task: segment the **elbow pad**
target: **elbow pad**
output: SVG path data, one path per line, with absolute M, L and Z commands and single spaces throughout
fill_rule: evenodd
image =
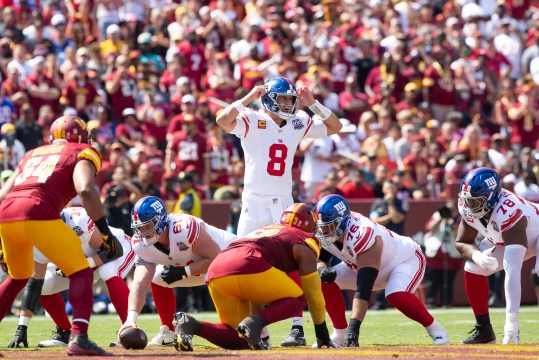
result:
M 302 285 L 307 301 L 308 307 L 315 325 L 319 325 L 325 321 L 325 303 L 323 295 L 321 288 L 321 281 L 317 270 L 311 273 L 300 277 Z
M 365 267 L 358 270 L 357 275 L 356 281 L 357 285 L 356 291 L 353 298 L 361 299 L 369 302 L 374 284 L 379 272 L 380 271 L 371 267 Z

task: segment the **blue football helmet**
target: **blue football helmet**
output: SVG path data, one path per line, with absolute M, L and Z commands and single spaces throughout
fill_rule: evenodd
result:
M 471 170 L 463 179 L 460 187 L 459 198 L 472 215 L 478 218 L 481 218 L 491 211 L 496 205 L 500 197 L 502 189 L 500 183 L 500 178 L 498 174 L 495 170 L 484 167 Z
M 261 101 L 266 110 L 275 114 L 284 119 L 288 119 L 293 117 L 297 110 L 298 96 L 295 85 L 287 79 L 283 77 L 274 77 L 266 81 L 267 92 L 262 96 Z M 293 96 L 294 99 L 289 111 L 284 111 L 283 107 L 290 104 L 278 103 L 278 96 Z
M 351 217 L 351 213 L 349 205 L 346 199 L 339 195 L 330 194 L 324 197 L 318 201 L 315 212 L 317 216 L 317 231 L 315 235 L 322 245 L 326 247 L 331 245 L 337 241 L 345 232 Z
M 131 220 L 131 228 L 135 228 L 135 233 L 140 239 L 142 246 L 149 246 L 155 244 L 163 233 L 167 225 L 168 213 L 165 203 L 157 197 L 153 196 L 147 196 L 138 200 L 132 209 Z

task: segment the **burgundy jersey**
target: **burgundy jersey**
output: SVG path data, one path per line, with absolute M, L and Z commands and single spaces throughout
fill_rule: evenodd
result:
M 101 168 L 101 157 L 97 151 L 88 144 L 68 143 L 60 143 L 51 145 L 41 146 L 27 153 L 19 164 L 19 174 L 16 179 L 14 186 L 0 205 L 0 222 L 10 222 L 24 220 L 46 220 L 59 219 L 61 211 L 68 203 L 77 194 L 73 182 L 73 172 L 76 165 L 79 161 L 90 161 L 96 167 L 96 174 Z
M 115 93 L 110 94 L 110 99 L 112 114 L 113 119 L 122 119 L 122 113 L 125 108 L 135 108 L 135 97 L 138 91 L 136 77 L 132 73 L 128 72 L 129 73 L 124 74 L 119 81 L 119 85 Z M 105 82 L 110 84 L 116 78 L 117 74 L 116 71 L 108 76 Z
M 289 273 L 298 270 L 298 265 L 293 254 L 293 247 L 296 245 L 302 245 L 307 246 L 312 249 L 317 259 L 320 252 L 320 246 L 318 241 L 313 238 L 310 234 L 298 228 L 277 224 L 273 224 L 264 227 L 249 234 L 244 237 L 233 242 L 217 256 L 208 269 L 207 280 L 232 275 L 251 274 L 266 271 L 274 267 L 286 273 Z

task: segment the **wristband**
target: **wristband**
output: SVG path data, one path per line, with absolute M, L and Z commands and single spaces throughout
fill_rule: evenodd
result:
M 245 107 L 241 101 L 239 100 L 234 102 L 231 104 L 240 114 L 245 108 Z
M 189 266 L 185 266 L 184 269 L 188 278 L 189 276 L 190 278 L 191 274 L 190 267 Z
M 137 311 L 132 310 L 128 311 L 128 312 L 126 321 L 130 321 L 134 323 L 136 323 L 136 321 L 138 317 L 139 313 Z
M 313 104 L 309 106 L 309 108 L 314 114 L 319 116 L 323 122 L 324 121 L 326 120 L 332 115 L 332 111 L 323 105 L 317 100 L 313 103 Z
M 95 221 L 96 227 L 98 228 L 102 235 L 111 236 L 112 234 L 108 226 L 105 216 L 103 216 L 103 217 Z
M 87 260 L 89 264 L 89 267 L 92 268 L 96 268 L 97 266 L 93 258 L 94 257 L 88 257 Z
M 361 321 L 357 319 L 351 318 L 347 329 L 347 333 L 351 333 L 359 335 L 360 328 L 362 321 Z

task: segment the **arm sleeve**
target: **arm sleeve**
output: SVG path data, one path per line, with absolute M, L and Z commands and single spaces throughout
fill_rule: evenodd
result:
M 315 271 L 307 275 L 301 276 L 301 281 L 303 289 L 304 290 L 308 305 L 313 321 L 314 325 L 319 325 L 325 321 L 325 302 L 321 288 L 321 282 L 320 277 L 317 271 Z
M 506 273 L 505 281 L 504 285 L 507 304 L 507 313 L 518 313 L 521 300 L 521 270 L 525 254 L 527 250 L 524 246 L 516 244 L 505 246 L 505 249 L 503 263 L 503 267 Z

